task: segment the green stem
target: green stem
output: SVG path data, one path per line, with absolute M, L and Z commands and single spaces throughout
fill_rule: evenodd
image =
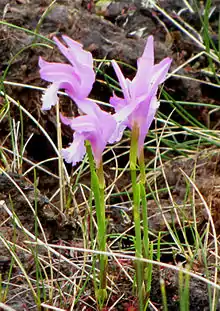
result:
M 98 238 L 100 251 L 106 252 L 106 229 L 105 208 L 104 191 L 105 185 L 103 167 L 102 162 L 99 167 L 97 169 L 97 174 L 99 187 L 100 199 L 99 197 L 100 203 L 100 209 L 98 225 Z M 107 260 L 107 256 L 105 255 L 100 255 L 100 289 L 102 290 L 106 290 L 106 278 Z
M 144 154 L 143 147 L 140 152 L 139 158 L 140 174 L 141 175 L 140 182 L 140 189 L 142 206 L 142 210 L 143 226 L 143 236 L 144 254 L 145 258 L 148 258 L 149 250 L 149 237 L 148 218 L 147 204 L 146 195 L 146 187 L 145 183 L 146 179 L 145 167 Z
M 104 192 L 105 186 L 104 175 L 102 163 L 100 163 L 99 168 L 95 169 L 93 156 L 92 154 L 91 145 L 87 142 L 86 144 L 88 157 L 89 159 L 91 175 L 91 185 L 94 196 L 95 204 L 96 211 L 98 232 L 97 233 L 97 241 L 99 250 L 105 252 L 106 250 L 106 230 L 105 207 Z M 99 256 L 100 274 L 99 278 L 100 282 L 97 292 L 96 290 L 96 296 L 100 307 L 102 307 L 107 297 L 106 286 L 107 261 L 107 256 L 102 254 Z
M 142 258 L 142 241 L 141 236 L 140 213 L 140 186 L 137 182 L 136 170 L 137 160 L 138 141 L 139 133 L 139 129 L 137 125 L 133 127 L 131 139 L 130 158 L 130 165 L 131 177 L 133 193 L 133 213 L 135 229 L 135 256 L 138 258 Z M 139 310 L 143 310 L 143 294 L 142 290 L 143 284 L 143 265 L 141 261 L 137 259 L 136 266 L 136 274 L 137 286 L 139 306 Z

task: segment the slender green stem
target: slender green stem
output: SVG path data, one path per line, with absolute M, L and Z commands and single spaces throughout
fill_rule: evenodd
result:
M 143 228 L 143 233 L 144 231 L 143 238 L 144 254 L 145 258 L 148 258 L 149 248 L 149 238 L 148 219 L 147 205 L 146 194 L 146 189 L 145 184 L 146 178 L 145 169 L 144 154 L 143 147 L 140 151 L 139 157 L 140 175 L 140 189 L 142 206 L 142 210 Z
M 100 251 L 106 252 L 106 228 L 105 209 L 104 190 L 105 186 L 103 169 L 102 162 L 97 169 L 98 183 L 100 196 L 99 200 L 100 200 L 100 214 L 98 226 L 98 236 Z M 106 290 L 106 277 L 107 261 L 107 257 L 104 255 L 100 255 L 100 289 L 102 290 Z
M 142 241 L 141 236 L 140 213 L 140 186 L 137 182 L 136 170 L 137 160 L 138 141 L 139 133 L 139 129 L 137 125 L 133 127 L 131 139 L 130 158 L 130 165 L 131 177 L 133 193 L 133 213 L 135 229 L 135 256 L 138 258 L 142 258 Z M 142 292 L 143 284 L 143 266 L 142 262 L 138 260 L 136 263 L 136 276 L 138 296 L 139 306 L 139 310 L 143 310 L 143 290 Z
M 50 12 L 51 11 L 53 7 L 56 2 L 56 0 L 53 0 L 42 15 L 41 16 L 34 31 L 36 35 L 38 34 L 41 26 L 44 20 Z M 37 36 L 35 36 L 34 41 L 34 43 L 37 39 Z
M 87 149 L 87 153 L 89 158 L 91 177 L 91 185 L 94 196 L 96 211 L 98 232 L 97 233 L 97 238 L 98 246 L 99 250 L 105 252 L 106 250 L 106 229 L 105 208 L 104 193 L 105 185 L 103 169 L 102 162 L 99 166 L 96 171 L 95 169 L 94 162 L 91 147 L 87 141 L 86 145 Z M 107 297 L 106 286 L 107 261 L 107 255 L 99 255 L 100 275 L 100 283 L 98 289 L 96 292 L 96 296 L 100 307 L 102 307 Z

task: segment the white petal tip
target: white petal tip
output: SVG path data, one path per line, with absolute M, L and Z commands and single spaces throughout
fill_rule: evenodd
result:
M 42 96 L 42 101 L 43 105 L 42 106 L 42 110 L 50 110 L 52 106 L 56 105 L 58 101 L 57 90 L 58 92 L 59 86 L 55 84 L 51 84 L 46 90 L 44 94 Z

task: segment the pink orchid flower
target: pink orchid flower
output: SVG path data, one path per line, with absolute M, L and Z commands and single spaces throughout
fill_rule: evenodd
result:
M 73 141 L 69 147 L 61 150 L 62 155 L 67 163 L 72 163 L 73 166 L 82 160 L 86 152 L 85 143 L 86 139 L 90 142 L 97 169 L 100 165 L 103 151 L 108 143 L 113 143 L 120 140 L 124 131 L 119 128 L 115 116 L 102 110 L 98 105 L 93 102 L 89 101 L 86 99 L 80 102 L 82 109 L 89 114 L 71 118 L 65 117 L 61 115 L 61 120 L 63 124 L 69 125 L 74 132 L 73 137 Z
M 114 94 L 110 101 L 116 111 L 116 115 L 120 114 L 119 120 L 125 125 L 132 129 L 135 124 L 139 127 L 139 138 L 138 147 L 139 145 L 138 155 L 140 155 L 140 151 L 144 144 L 144 139 L 155 116 L 159 104 L 156 96 L 159 84 L 163 83 L 165 81 L 166 75 L 170 67 L 172 60 L 168 57 L 164 59 L 158 64 L 154 65 L 154 43 L 153 36 L 150 36 L 147 41 L 143 55 L 138 59 L 137 66 L 137 73 L 133 80 L 125 79 L 118 64 L 113 59 L 112 64 L 118 78 L 123 94 L 124 98 L 120 98 Z
M 48 110 L 57 103 L 58 100 L 57 93 L 59 89 L 64 89 L 67 94 L 75 101 L 86 98 L 91 91 L 93 84 L 95 80 L 95 73 L 93 69 L 93 59 L 91 53 L 83 50 L 82 45 L 66 36 L 62 36 L 63 39 L 67 46 L 63 44 L 55 37 L 53 38 L 61 52 L 68 60 L 71 64 L 55 63 L 48 62 L 39 57 L 40 74 L 41 78 L 47 81 L 52 83 L 45 92 L 42 98 L 43 102 L 42 110 Z

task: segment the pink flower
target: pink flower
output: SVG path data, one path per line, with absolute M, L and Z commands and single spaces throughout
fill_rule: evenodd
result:
M 63 39 L 67 46 L 63 44 L 55 37 L 53 38 L 61 52 L 68 60 L 71 64 L 55 63 L 51 63 L 44 60 L 40 57 L 39 60 L 40 72 L 41 78 L 47 81 L 52 83 L 45 92 L 42 98 L 43 102 L 42 110 L 49 110 L 52 106 L 56 104 L 58 100 L 57 93 L 59 89 L 64 89 L 67 94 L 75 101 L 78 99 L 83 99 L 87 97 L 91 91 L 93 84 L 95 80 L 95 73 L 93 69 L 93 59 L 91 53 L 84 50 L 83 49 L 81 44 L 71 39 L 66 36 L 62 36 Z
M 112 63 L 120 84 L 124 97 L 123 99 L 114 94 L 110 101 L 116 111 L 116 115 L 120 114 L 119 120 L 125 125 L 132 129 L 135 124 L 139 127 L 139 154 L 143 146 L 145 137 L 154 118 L 156 111 L 159 106 L 156 96 L 159 84 L 164 82 L 172 61 L 169 57 L 164 59 L 158 64 L 154 65 L 154 47 L 153 36 L 150 36 L 147 41 L 143 55 L 138 59 L 137 66 L 137 73 L 133 80 L 125 79 L 117 63 L 113 59 Z
M 80 101 L 81 107 L 85 108 L 84 111 L 89 114 L 73 118 L 68 118 L 61 115 L 61 120 L 64 124 L 69 125 L 74 132 L 73 137 L 73 141 L 69 147 L 65 149 L 62 149 L 62 154 L 64 158 L 67 163 L 72 163 L 73 167 L 77 162 L 81 162 L 86 152 L 85 143 L 86 139 L 90 142 L 95 162 L 97 167 L 99 167 L 102 158 L 102 154 L 107 144 L 108 143 L 112 143 L 121 139 L 123 132 L 118 127 L 117 121 L 114 116 L 100 109 L 98 105 L 93 102 L 89 101 L 86 99 Z

